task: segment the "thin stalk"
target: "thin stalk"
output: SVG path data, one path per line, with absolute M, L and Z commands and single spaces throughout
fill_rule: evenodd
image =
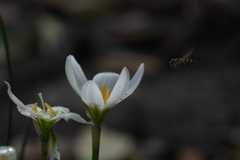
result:
M 41 135 L 41 160 L 47 160 L 49 147 L 49 138 L 50 138 L 49 134 L 43 134 L 45 135 Z
M 10 55 L 8 42 L 6 32 L 2 18 L 1 13 L 0 16 L 0 28 L 2 35 L 4 46 L 5 51 L 6 55 L 7 65 L 9 78 L 9 82 L 12 86 L 12 75 L 11 60 Z M 9 104 L 8 119 L 8 123 L 6 136 L 5 141 L 5 145 L 9 145 L 11 133 L 12 123 L 12 104 L 13 104 L 11 100 L 9 98 Z
M 21 149 L 20 153 L 19 160 L 23 160 L 24 158 L 24 153 L 27 141 L 27 140 L 31 126 L 32 119 L 28 118 L 27 125 L 25 129 L 24 137 L 22 142 Z
M 92 126 L 92 160 L 98 160 L 99 158 L 100 143 L 101 127 L 102 126 L 94 126 L 96 125 Z

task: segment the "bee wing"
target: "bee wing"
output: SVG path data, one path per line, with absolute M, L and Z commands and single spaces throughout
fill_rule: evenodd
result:
M 189 58 L 193 52 L 194 51 L 194 47 L 193 47 L 181 58 L 185 59 Z

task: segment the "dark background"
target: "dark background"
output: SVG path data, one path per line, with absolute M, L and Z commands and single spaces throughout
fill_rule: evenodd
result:
M 145 73 L 140 85 L 132 95 L 109 111 L 103 122 L 102 144 L 107 141 L 108 146 L 101 146 L 100 159 L 107 160 L 240 160 L 240 91 L 240 1 L 236 0 L 190 0 L 100 0 L 24 0 L 20 1 L 8 0 L 1 0 L 0 9 L 7 32 L 11 52 L 13 75 L 12 91 L 25 104 L 33 103 L 39 100 L 37 93 L 42 92 L 45 101 L 52 106 L 64 106 L 88 119 L 80 99 L 71 87 L 67 80 L 64 67 L 66 58 L 69 54 L 74 55 L 89 79 L 99 72 L 110 71 L 119 73 L 125 65 L 133 76 L 141 62 L 145 63 Z M 89 126 L 70 121 L 66 123 L 62 120 L 54 126 L 58 138 L 62 159 L 84 160 L 91 158 L 91 144 Z M 7 115 L 9 100 L 6 92 L 7 88 L 3 81 L 8 79 L 7 68 L 3 43 L 1 37 L 0 44 L 0 92 L 1 99 L 0 104 L 0 145 L 4 145 L 7 123 Z M 13 111 L 13 123 L 11 144 L 19 151 L 22 139 L 28 119 L 20 114 L 14 106 Z M 32 125 L 25 156 L 25 160 L 36 160 L 39 156 L 39 139 Z M 186 66 L 175 69 L 169 66 L 168 61 L 182 56 L 189 51 L 191 47 L 195 47 L 191 58 L 198 61 L 198 67 Z

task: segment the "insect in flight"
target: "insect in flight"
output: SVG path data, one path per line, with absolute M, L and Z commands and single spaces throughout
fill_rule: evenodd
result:
M 197 61 L 193 59 L 188 59 L 193 52 L 194 48 L 191 48 L 191 50 L 181 58 L 177 58 L 173 59 L 170 61 L 169 62 L 171 67 L 176 68 L 177 68 L 184 65 L 188 65 L 195 66 L 197 65 Z

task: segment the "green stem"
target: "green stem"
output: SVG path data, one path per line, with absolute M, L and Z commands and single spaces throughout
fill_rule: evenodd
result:
M 0 15 L 0 27 L 2 34 L 2 35 L 4 46 L 5 51 L 6 55 L 8 69 L 9 79 L 9 83 L 12 84 L 12 74 L 11 61 L 9 47 L 8 41 L 5 28 L 4 25 L 1 14 Z
M 7 65 L 9 77 L 9 82 L 12 86 L 12 73 L 10 55 L 8 42 L 6 32 L 2 18 L 1 13 L 0 15 L 0 31 L 2 32 L 2 36 L 5 50 L 7 62 Z M 7 132 L 5 140 L 5 145 L 9 145 L 11 133 L 12 123 L 12 104 L 13 104 L 11 100 L 9 99 L 10 100 L 9 104 L 8 117 L 8 121 Z
M 98 160 L 99 158 L 100 141 L 101 130 L 101 126 L 94 126 L 96 125 L 92 126 L 92 160 Z
M 47 160 L 48 155 L 49 143 L 49 134 L 44 134 L 46 135 L 41 135 L 41 160 Z
M 24 137 L 22 143 L 21 149 L 20 153 L 19 160 L 23 160 L 24 158 L 24 153 L 27 141 L 29 133 L 31 126 L 32 119 L 29 118 L 27 122 L 27 127 L 26 125 Z

